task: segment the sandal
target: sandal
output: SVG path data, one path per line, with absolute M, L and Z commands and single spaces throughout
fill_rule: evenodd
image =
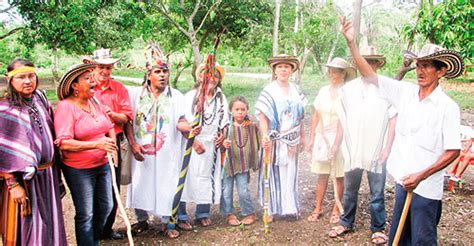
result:
M 250 214 L 252 215 L 249 215 L 245 217 L 241 220 L 242 224 L 247 225 L 252 225 L 254 222 L 255 224 L 256 216 L 255 214 Z
M 227 216 L 226 221 L 227 219 L 227 224 L 231 226 L 239 226 L 241 224 L 241 220 L 240 222 L 235 215 L 231 214 Z
M 322 217 L 322 213 L 320 212 L 316 212 L 316 210 L 313 210 L 313 212 L 311 214 L 307 219 L 309 222 L 315 222 L 321 218 Z
M 188 221 L 182 220 L 180 222 L 179 220 L 176 226 L 177 227 L 181 230 L 186 231 L 190 231 L 194 229 L 194 228 Z
M 180 236 L 180 232 L 178 230 L 174 229 L 167 229 L 165 232 L 165 234 L 168 238 L 173 239 L 175 239 L 179 237 Z
M 378 231 L 380 232 L 374 232 L 371 237 L 371 241 L 372 243 L 377 245 L 386 244 L 388 240 L 388 238 L 383 231 Z
M 343 235 L 351 231 L 351 229 L 346 227 L 342 225 L 338 225 L 336 226 L 331 228 L 331 229 L 328 234 L 330 238 L 335 238 Z
M 147 221 L 139 221 L 131 226 L 131 230 L 133 235 L 136 235 L 141 233 L 149 229 L 149 225 Z
M 340 220 L 340 214 L 332 214 L 331 218 L 330 219 L 330 223 L 333 224 L 338 224 Z
M 200 226 L 206 227 L 210 226 L 212 223 L 211 219 L 209 218 L 201 218 L 203 219 L 198 219 L 198 222 L 202 225 Z

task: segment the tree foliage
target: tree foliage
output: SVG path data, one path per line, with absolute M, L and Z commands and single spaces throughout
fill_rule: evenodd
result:
M 465 59 L 472 59 L 474 55 L 474 49 L 472 35 L 474 32 L 474 27 L 473 23 L 474 9 L 470 0 L 454 0 L 452 1 L 444 1 L 436 5 L 432 6 L 428 4 L 424 4 L 419 13 L 419 18 L 417 23 L 413 25 L 405 25 L 403 29 L 404 37 L 407 39 L 416 39 L 420 36 L 425 39 L 429 40 L 429 42 L 437 44 L 449 49 L 459 50 Z

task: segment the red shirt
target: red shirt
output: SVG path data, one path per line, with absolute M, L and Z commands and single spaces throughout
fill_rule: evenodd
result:
M 55 113 L 55 119 L 54 124 L 56 135 L 56 139 L 55 144 L 59 146 L 62 140 L 72 139 L 80 141 L 95 141 L 105 136 L 113 127 L 113 125 L 107 116 L 97 104 L 93 104 L 95 108 L 96 115 L 94 116 L 79 108 L 67 100 L 63 100 L 58 103 Z M 68 166 L 79 169 L 92 168 L 105 164 L 107 161 L 106 151 L 98 149 L 90 149 L 92 150 L 76 151 L 62 151 L 63 162 Z
M 117 81 L 110 78 L 108 86 L 103 89 L 99 86 L 97 82 L 95 88 L 94 87 L 95 93 L 95 97 L 99 100 L 101 104 L 105 105 L 111 108 L 112 111 L 116 113 L 122 113 L 126 115 L 130 121 L 133 119 L 133 114 L 129 95 L 127 90 L 124 85 Z M 123 124 L 119 124 L 114 122 L 115 124 L 114 130 L 116 134 L 123 133 Z

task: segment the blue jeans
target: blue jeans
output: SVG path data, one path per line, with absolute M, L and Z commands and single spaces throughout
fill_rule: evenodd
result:
M 386 214 L 384 192 L 386 176 L 386 167 L 384 163 L 383 166 L 382 173 L 367 172 L 367 174 L 371 195 L 370 209 L 371 213 L 371 222 L 370 229 L 373 233 L 385 230 Z M 362 175 L 364 171 L 363 169 L 355 169 L 345 173 L 344 180 L 344 192 L 343 199 L 344 213 L 340 219 L 340 224 L 348 228 L 354 228 L 354 224 L 358 201 L 358 196 Z
M 136 220 L 139 222 L 145 222 L 148 220 L 149 216 L 147 211 L 140 209 L 134 209 Z M 187 221 L 188 219 L 186 213 L 186 203 L 182 202 L 180 202 L 178 210 L 178 221 Z M 161 219 L 162 223 L 167 224 L 169 229 L 173 229 L 176 227 L 169 224 L 170 218 L 172 216 L 162 216 Z
M 63 165 L 62 170 L 71 193 L 76 212 L 75 219 L 75 230 L 77 245 L 81 246 L 98 245 L 104 226 L 113 206 L 113 201 L 111 179 L 111 172 L 107 163 L 98 167 L 87 169 L 79 169 Z
M 210 217 L 210 210 L 211 204 L 198 204 L 196 205 L 195 218 L 196 220 Z M 178 212 L 178 220 L 183 221 L 189 221 L 189 219 L 186 210 L 186 203 L 184 202 L 180 202 L 180 204 Z
M 442 206 L 441 200 L 432 200 L 413 193 L 412 199 L 403 230 L 400 238 L 399 245 L 437 245 L 437 226 L 441 218 Z M 395 204 L 393 209 L 392 224 L 389 237 L 389 244 L 392 245 L 403 209 L 407 193 L 401 185 L 397 184 L 396 187 L 395 200 Z
M 245 173 L 240 173 L 233 176 L 227 177 L 223 179 L 223 190 L 220 203 L 220 210 L 222 214 L 227 215 L 232 214 L 234 209 L 233 204 L 233 195 L 234 179 L 236 184 L 239 198 L 239 202 L 241 210 L 241 215 L 246 216 L 255 213 L 252 202 L 250 194 L 248 187 L 249 177 L 249 173 L 247 172 Z

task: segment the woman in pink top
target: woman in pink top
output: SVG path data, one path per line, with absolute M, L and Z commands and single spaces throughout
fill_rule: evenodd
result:
M 75 223 L 76 240 L 78 245 L 98 245 L 99 240 L 104 226 L 113 206 L 110 169 L 107 164 L 107 151 L 116 155 L 115 134 L 112 123 L 94 98 L 94 83 L 91 79 L 90 73 L 95 66 L 90 64 L 81 64 L 68 71 L 61 79 L 57 92 L 60 101 L 57 106 L 54 123 L 56 134 L 55 144 L 61 149 L 63 165 L 62 169 L 73 199 L 76 210 Z

